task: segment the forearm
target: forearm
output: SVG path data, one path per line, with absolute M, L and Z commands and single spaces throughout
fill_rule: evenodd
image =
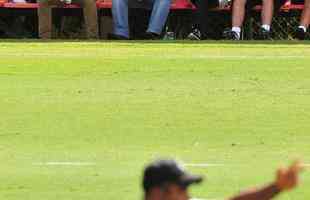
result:
M 242 193 L 230 199 L 231 200 L 269 200 L 273 198 L 280 193 L 280 189 L 274 183 L 260 189 L 255 189 L 248 191 Z

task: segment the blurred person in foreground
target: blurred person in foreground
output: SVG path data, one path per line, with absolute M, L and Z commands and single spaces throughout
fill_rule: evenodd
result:
M 98 39 L 98 18 L 97 13 L 96 0 L 38 0 L 39 6 L 38 12 L 39 30 L 39 38 L 44 39 L 51 39 L 52 37 L 52 8 L 55 7 L 61 7 L 65 5 L 68 5 L 72 3 L 80 5 L 83 9 L 84 18 L 86 31 L 86 35 L 88 39 Z
M 143 200 L 189 200 L 190 198 L 188 191 L 189 186 L 193 184 L 201 183 L 203 180 L 203 176 L 193 175 L 185 171 L 179 164 L 172 160 L 160 160 L 152 163 L 147 166 L 144 171 L 143 181 L 142 183 L 145 195 Z M 263 187 L 249 190 L 233 197 L 228 200 L 268 200 L 272 199 L 278 195 L 283 192 L 289 191 L 295 188 L 299 183 L 299 175 L 302 170 L 302 166 L 299 162 L 295 162 L 294 164 L 287 168 L 280 168 L 277 172 L 275 181 L 272 182 Z

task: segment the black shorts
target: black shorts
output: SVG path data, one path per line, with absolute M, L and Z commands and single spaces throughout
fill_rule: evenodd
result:
M 294 4 L 304 4 L 305 2 L 305 0 L 291 0 L 291 3 Z
M 205 5 L 207 9 L 214 8 L 218 7 L 219 5 L 219 0 L 191 0 L 192 3 L 197 7 L 199 7 L 199 5 Z M 201 1 L 206 1 L 204 2 Z

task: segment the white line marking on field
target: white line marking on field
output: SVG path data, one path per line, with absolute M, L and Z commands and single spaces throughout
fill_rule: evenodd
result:
M 183 165 L 186 165 L 184 166 L 191 167 L 213 167 L 226 166 L 223 164 L 209 163 L 188 163 Z
M 96 163 L 90 162 L 37 162 L 39 163 L 35 163 L 32 165 L 45 166 L 91 166 L 96 165 Z

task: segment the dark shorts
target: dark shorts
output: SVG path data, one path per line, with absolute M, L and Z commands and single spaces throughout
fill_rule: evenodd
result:
M 191 0 L 192 4 L 193 2 L 195 6 L 198 7 L 200 5 L 205 5 L 208 9 L 213 8 L 215 8 L 219 6 L 219 0 Z M 207 1 L 205 3 L 201 2 L 203 1 Z
M 291 0 L 292 4 L 304 4 L 305 2 L 305 0 L 292 0 L 292 2 Z

